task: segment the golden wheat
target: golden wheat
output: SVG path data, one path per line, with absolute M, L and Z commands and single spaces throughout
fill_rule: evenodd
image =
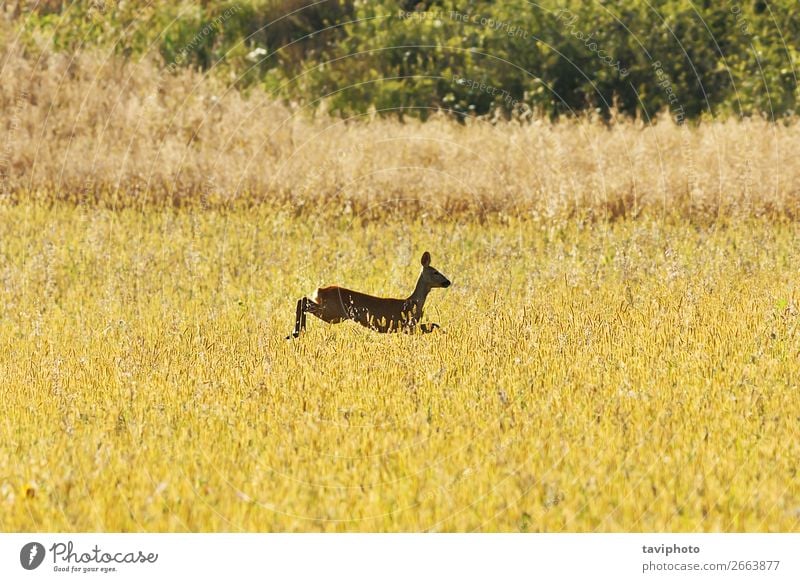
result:
M 0 521 L 4 530 L 212 531 L 596 531 L 797 531 L 799 515 L 800 315 L 798 226 L 751 220 L 715 229 L 641 219 L 585 228 L 576 222 L 543 227 L 530 221 L 446 222 L 433 227 L 428 220 L 375 223 L 305 219 L 259 207 L 239 211 L 150 209 L 143 211 L 26 203 L 0 206 L 0 396 L 4 413 L 0 428 Z M 384 336 L 349 323 L 331 326 L 309 318 L 309 332 L 300 340 L 283 340 L 293 323 L 295 298 L 321 284 L 336 282 L 388 297 L 407 294 L 418 272 L 418 255 L 426 247 L 454 285 L 431 296 L 425 318 L 442 324 L 441 334 Z

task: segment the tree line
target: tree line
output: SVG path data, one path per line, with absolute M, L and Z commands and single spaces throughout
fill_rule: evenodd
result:
M 457 118 L 486 115 L 523 118 L 538 115 L 554 117 L 591 112 L 609 119 L 612 113 L 649 118 L 667 109 L 677 122 L 711 116 L 764 116 L 774 120 L 794 115 L 798 97 L 797 67 L 800 38 L 800 4 L 796 0 L 752 1 L 633 0 L 598 2 L 575 0 L 434 1 L 272 0 L 125 3 L 109 0 L 40 3 L 29 11 L 21 4 L 6 13 L 22 31 L 26 50 L 74 51 L 101 46 L 130 58 L 152 53 L 171 69 L 194 66 L 246 90 L 258 86 L 287 101 L 345 116 L 373 113 L 424 118 L 441 110 Z

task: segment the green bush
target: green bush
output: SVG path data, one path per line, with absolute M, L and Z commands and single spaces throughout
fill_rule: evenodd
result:
M 798 96 L 796 69 L 800 36 L 800 5 L 794 0 L 696 3 L 688 0 L 633 0 L 587 3 L 580 0 L 544 0 L 534 5 L 525 0 L 408 2 L 335 0 L 309 5 L 301 0 L 264 0 L 187 2 L 119 3 L 97 0 L 64 4 L 50 1 L 30 15 L 18 14 L 28 46 L 41 48 L 43 43 L 65 52 L 96 45 L 107 46 L 124 55 L 157 54 L 167 67 L 186 66 L 210 69 L 243 87 L 258 85 L 311 108 L 320 106 L 338 115 L 357 115 L 375 109 L 389 115 L 424 117 L 442 109 L 457 117 L 488 114 L 523 117 L 533 110 L 554 116 L 587 111 L 609 116 L 613 108 L 625 114 L 648 117 L 668 108 L 676 120 L 715 115 L 766 115 L 772 118 L 794 114 Z

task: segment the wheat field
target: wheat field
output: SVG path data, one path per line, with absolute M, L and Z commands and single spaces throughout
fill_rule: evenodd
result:
M 372 221 L 301 216 L 261 206 L 238 210 L 173 208 L 129 209 L 34 201 L 0 206 L 0 371 L 3 418 L 0 422 L 0 510 L 3 531 L 797 531 L 800 509 L 798 421 L 800 417 L 799 225 L 753 218 L 701 228 L 682 220 L 625 220 L 588 226 L 577 221 L 544 224 L 528 220 Z M 431 293 L 424 318 L 443 327 L 429 335 L 379 335 L 348 322 L 332 327 L 310 317 L 308 333 L 289 342 L 296 298 L 323 284 L 339 283 L 379 295 L 407 296 L 415 282 L 422 250 L 431 250 L 434 266 L 451 278 L 453 287 Z
M 435 112 L 427 122 L 393 120 L 374 113 L 343 120 L 285 103 L 257 90 L 238 92 L 214 77 L 189 70 L 166 72 L 148 59 L 126 61 L 88 51 L 65 55 L 44 51 L 35 59 L 12 46 L 0 50 L 0 390 L 0 531 L 798 531 L 800 522 L 800 256 L 799 123 L 727 119 L 675 126 L 664 113 L 658 119 L 536 119 L 524 124 L 489 118 L 455 120 Z M 323 285 L 339 284 L 374 295 L 401 297 L 411 294 L 424 250 L 454 285 L 431 292 L 423 319 L 442 328 L 428 335 L 379 335 L 347 322 L 331 327 L 309 316 L 307 334 L 290 342 L 297 299 Z

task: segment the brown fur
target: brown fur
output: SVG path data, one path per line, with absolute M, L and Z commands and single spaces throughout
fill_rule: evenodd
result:
M 410 299 L 381 298 L 336 286 L 330 286 L 316 290 L 316 302 L 309 307 L 308 312 L 329 323 L 337 323 L 349 319 L 369 328 L 383 333 L 411 328 L 416 325 L 422 315 L 422 311 L 417 303 Z

